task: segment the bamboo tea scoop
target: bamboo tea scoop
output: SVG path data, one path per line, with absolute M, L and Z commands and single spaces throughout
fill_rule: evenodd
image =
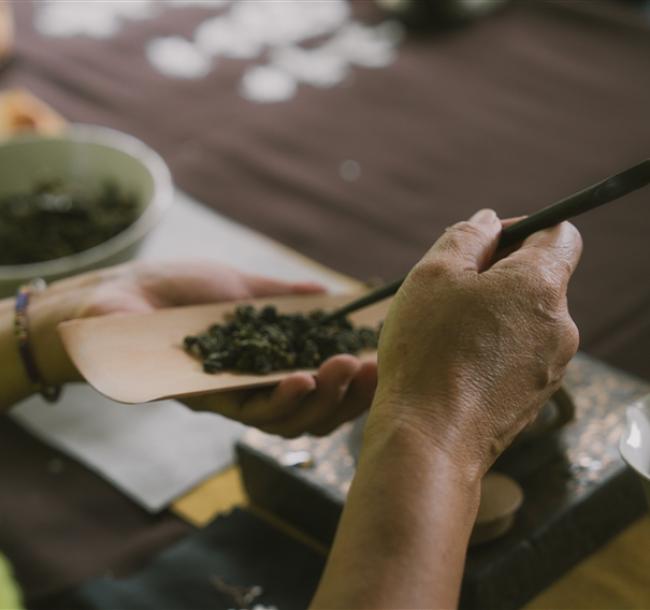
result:
M 283 313 L 309 312 L 315 309 L 331 310 L 351 300 L 351 294 L 341 295 L 319 294 L 283 297 L 164 309 L 145 314 L 121 314 L 74 320 L 62 323 L 59 329 L 65 348 L 79 371 L 92 386 L 106 396 L 119 402 L 135 404 L 168 398 L 181 398 L 194 395 L 275 385 L 293 371 L 280 371 L 264 375 L 238 373 L 226 371 L 215 374 L 204 373 L 201 362 L 183 349 L 184 336 L 202 332 L 215 322 L 221 322 L 241 304 L 248 303 L 257 306 L 274 305 Z M 389 300 L 354 314 L 350 319 L 357 325 L 377 326 L 386 316 Z M 363 359 L 374 357 L 374 351 L 359 355 Z
M 553 226 L 620 198 L 632 192 L 650 184 L 650 158 L 636 165 L 540 210 L 503 230 L 499 242 L 499 250 L 515 245 L 534 233 Z M 383 286 L 334 311 L 327 316 L 326 321 L 344 316 L 394 295 L 400 289 L 405 277 Z

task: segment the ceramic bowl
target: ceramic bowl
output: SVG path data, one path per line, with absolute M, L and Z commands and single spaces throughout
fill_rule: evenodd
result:
M 8 266 L 0 264 L 0 297 L 13 295 L 19 285 L 37 277 L 50 281 L 92 269 L 126 261 L 132 257 L 173 200 L 173 187 L 169 170 L 160 156 L 138 139 L 111 129 L 96 126 L 74 125 L 58 136 L 26 135 L 0 143 L 0 196 L 29 191 L 35 184 L 44 180 L 59 179 L 91 187 L 109 180 L 117 184 L 122 190 L 136 195 L 141 207 L 140 216 L 127 229 L 97 246 L 73 255 L 38 263 Z
M 627 464 L 637 473 L 644 488 L 650 505 L 650 394 L 642 400 L 627 409 L 626 414 L 627 419 L 625 432 L 620 440 L 619 447 L 621 455 Z

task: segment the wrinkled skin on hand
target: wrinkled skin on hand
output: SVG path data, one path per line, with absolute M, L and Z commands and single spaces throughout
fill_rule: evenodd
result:
M 579 259 L 582 245 L 578 231 L 568 222 L 529 237 L 518 249 L 492 263 L 502 226 L 494 211 L 482 210 L 469 220 L 450 227 L 411 272 L 394 300 L 382 332 L 379 349 L 379 385 L 366 432 L 370 437 L 396 421 L 417 431 L 424 442 L 432 442 L 452 455 L 476 466 L 480 477 L 523 428 L 535 418 L 540 408 L 560 385 L 565 369 L 578 347 L 578 331 L 567 310 L 566 287 Z

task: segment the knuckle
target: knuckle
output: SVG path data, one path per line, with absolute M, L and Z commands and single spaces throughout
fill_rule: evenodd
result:
M 553 303 L 557 301 L 561 295 L 561 286 L 556 271 L 552 266 L 544 265 L 538 268 L 535 273 L 529 275 L 529 287 L 535 297 L 543 303 Z
M 555 389 L 561 384 L 564 374 L 566 368 L 564 364 L 560 365 L 553 361 L 548 361 L 543 365 L 538 368 L 536 377 L 537 387 L 541 390 Z
M 110 313 L 110 309 L 109 305 L 105 302 L 100 301 L 96 301 L 87 304 L 82 307 L 79 312 L 79 317 L 83 318 L 90 317 L 96 317 L 106 315 Z
M 447 228 L 439 241 L 440 248 L 450 251 L 453 254 L 457 254 L 463 251 L 467 243 L 475 241 L 478 239 L 483 239 L 484 235 L 483 230 L 478 226 L 468 221 L 462 221 Z
M 469 221 L 462 221 L 453 225 L 446 230 L 446 233 L 451 237 L 456 239 L 460 238 L 475 237 L 481 237 L 483 233 L 482 229 L 476 224 Z
M 560 356 L 562 362 L 566 364 L 574 357 L 578 350 L 580 341 L 580 336 L 578 327 L 572 319 L 568 317 L 561 331 Z
M 559 288 L 559 283 L 554 273 L 548 266 L 537 263 L 534 265 L 504 265 L 502 269 L 502 281 L 505 289 L 510 293 L 519 297 L 523 300 L 528 302 L 547 301 L 550 297 L 554 297 Z
M 410 273 L 407 279 L 408 283 L 422 284 L 427 285 L 450 277 L 452 272 L 451 266 L 448 260 L 441 256 L 436 256 L 418 263 Z
M 556 266 L 557 270 L 562 278 L 566 278 L 570 277 L 573 272 L 573 266 L 567 258 L 562 258 L 557 261 Z

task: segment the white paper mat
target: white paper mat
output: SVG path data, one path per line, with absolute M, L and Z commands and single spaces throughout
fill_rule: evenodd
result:
M 129 406 L 114 403 L 84 385 L 66 388 L 60 403 L 52 406 L 37 398 L 30 398 L 11 412 L 14 419 L 44 441 L 88 466 L 149 511 L 158 512 L 202 480 L 233 463 L 232 445 L 244 429 L 240 425 L 215 415 L 194 413 L 171 401 L 145 405 Z M 335 275 L 310 264 L 262 236 L 218 215 L 179 193 L 176 203 L 146 244 L 142 256 L 149 259 L 176 259 L 207 258 L 227 263 L 246 271 L 294 281 L 303 280 L 321 281 L 332 293 L 347 290 L 346 283 Z
M 38 398 L 31 398 L 14 411 L 14 419 L 44 441 L 83 463 L 112 483 L 125 494 L 149 511 L 156 512 L 166 507 L 171 501 L 214 472 L 229 465 L 232 460 L 232 442 L 243 432 L 244 426 L 214 414 L 192 412 L 179 403 L 168 401 L 135 406 L 118 404 L 100 395 L 87 385 L 69 386 L 59 404 L 51 405 Z

